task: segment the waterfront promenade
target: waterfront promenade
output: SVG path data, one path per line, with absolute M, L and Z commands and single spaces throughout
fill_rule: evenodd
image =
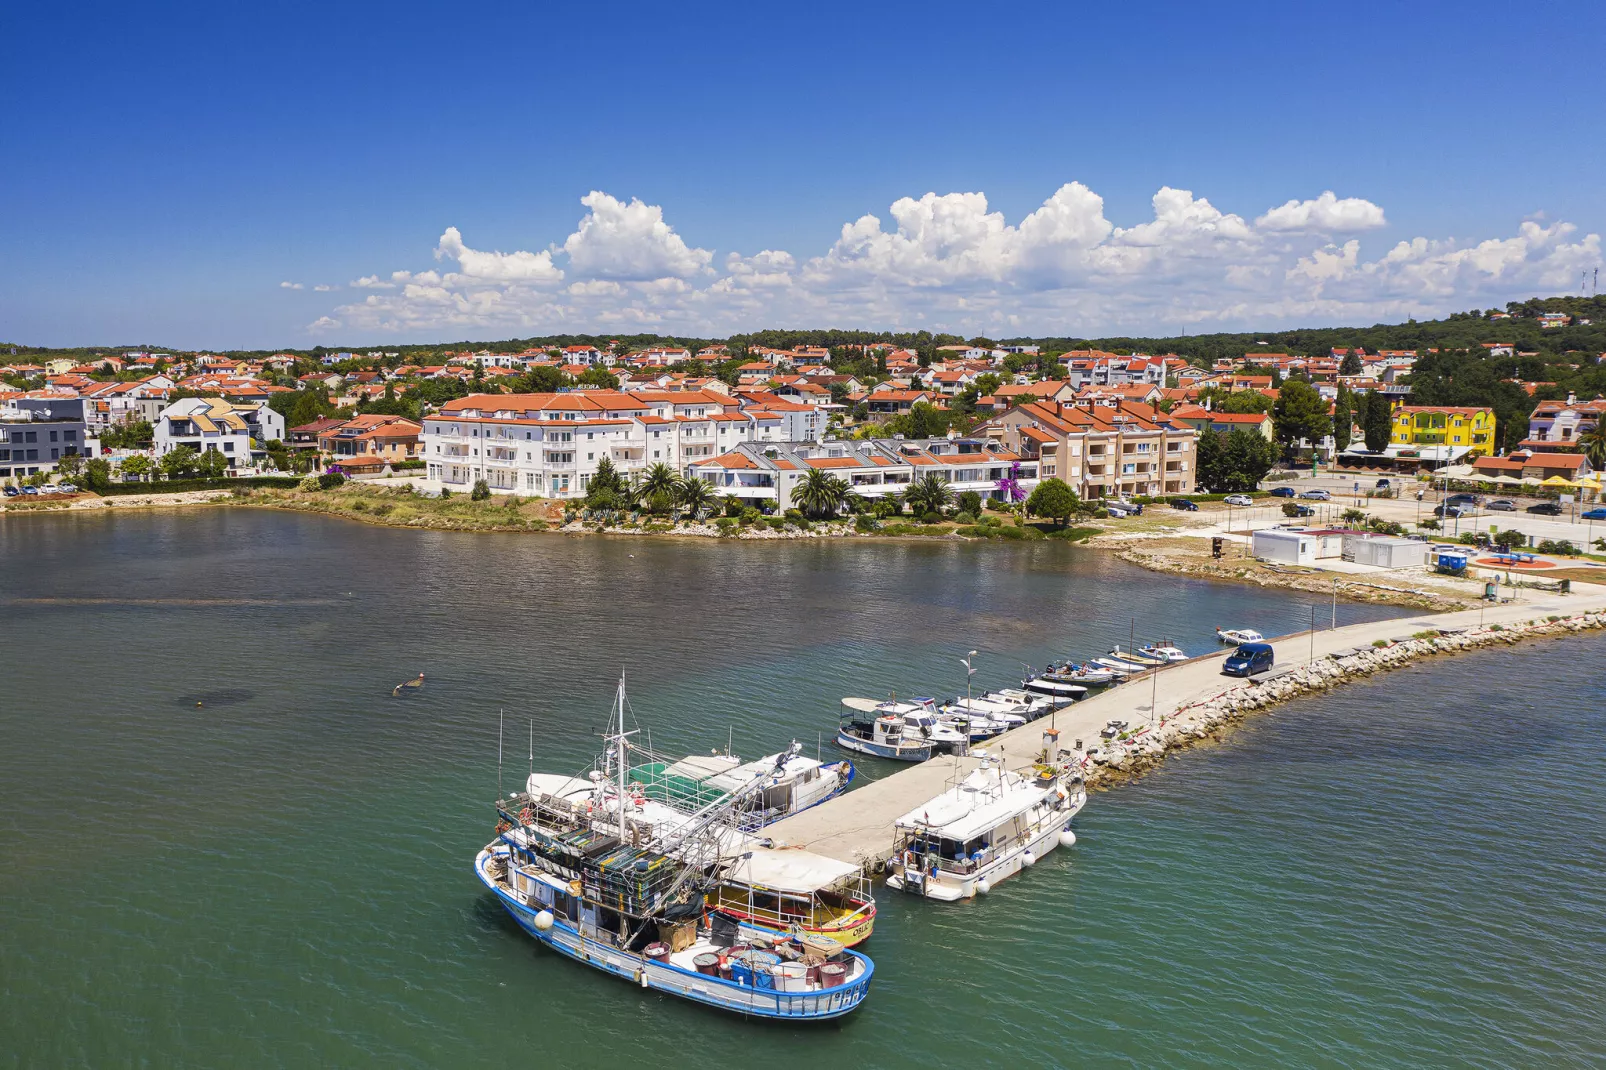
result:
M 1126 720 L 1131 728 L 1187 717 L 1190 709 L 1230 692 L 1262 685 L 1221 675 L 1220 666 L 1230 646 L 1221 651 L 1148 673 L 979 745 L 977 751 L 1002 756 L 1009 769 L 1029 767 L 1042 748 L 1045 729 L 1057 728 L 1061 750 L 1074 750 L 1079 739 L 1084 749 L 1102 745 L 1098 732 L 1112 719 Z M 982 762 L 979 756 L 942 756 L 900 771 L 770 826 L 768 833 L 778 846 L 803 847 L 817 853 L 863 865 L 886 859 L 893 852 L 895 819 L 935 796 Z M 1375 642 L 1402 639 L 1430 629 L 1465 629 L 1606 610 L 1606 585 L 1575 584 L 1571 595 L 1535 594 L 1507 604 L 1321 629 L 1296 633 L 1273 640 L 1278 670 L 1295 668 L 1346 650 L 1369 647 Z

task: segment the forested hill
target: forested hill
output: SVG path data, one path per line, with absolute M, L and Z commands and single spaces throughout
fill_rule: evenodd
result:
M 1606 296 L 1542 298 L 1508 304 L 1505 309 L 1471 310 L 1441 319 L 1359 327 L 1304 328 L 1280 331 L 1214 333 L 1178 336 L 964 338 L 955 334 L 837 329 L 761 330 L 720 339 L 685 336 L 568 334 L 494 341 L 464 341 L 429 344 L 369 343 L 283 351 L 304 354 L 382 349 L 416 361 L 450 351 L 517 352 L 527 348 L 581 344 L 607 347 L 616 340 L 631 350 L 671 344 L 695 350 L 724 340 L 736 356 L 753 346 L 787 349 L 802 345 L 837 348 L 885 341 L 930 355 L 937 346 L 965 342 L 977 344 L 1037 344 L 1048 354 L 1089 348 L 1121 353 L 1175 353 L 1205 364 L 1218 359 L 1238 359 L 1256 350 L 1301 355 L 1325 355 L 1331 348 L 1363 347 L 1368 350 L 1475 350 L 1487 342 L 1504 342 L 1551 360 L 1569 352 L 1597 356 L 1606 351 Z M 51 349 L 0 342 L 0 364 L 67 356 L 89 359 L 93 355 L 131 350 L 162 349 L 148 345 Z M 1575 324 L 1558 328 L 1542 328 L 1538 317 L 1545 312 L 1561 312 L 1573 317 Z M 271 351 L 227 350 L 228 354 L 247 357 Z M 1507 313 L 1510 319 L 1490 319 L 1494 312 Z

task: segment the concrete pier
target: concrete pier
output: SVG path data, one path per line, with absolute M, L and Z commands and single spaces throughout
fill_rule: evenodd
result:
M 1253 682 L 1220 675 L 1221 664 L 1230 649 L 1159 669 L 1100 692 L 1046 717 L 977 745 L 977 750 L 1002 755 L 1009 769 L 1028 767 L 1041 750 L 1045 728 L 1057 727 L 1061 750 L 1073 750 L 1079 738 L 1085 749 L 1102 744 L 1098 733 L 1112 718 L 1127 721 L 1131 727 L 1188 719 L 1190 709 L 1234 690 L 1260 686 Z M 980 758 L 941 756 L 897 772 L 770 826 L 765 832 L 779 845 L 800 847 L 845 861 L 866 865 L 886 858 L 893 852 L 895 819 L 945 790 L 959 776 L 980 765 Z M 1343 651 L 1370 648 L 1376 640 L 1394 641 L 1433 629 L 1463 629 L 1595 612 L 1606 609 L 1606 586 L 1577 585 L 1571 595 L 1544 595 L 1516 603 L 1303 632 L 1273 640 L 1277 667 L 1296 667 Z

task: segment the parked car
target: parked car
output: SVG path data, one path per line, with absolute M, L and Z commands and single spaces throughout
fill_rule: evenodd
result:
M 1457 518 L 1470 515 L 1473 510 L 1469 507 L 1459 504 L 1442 503 L 1434 508 L 1434 516 L 1440 518 Z
M 1606 507 L 1599 507 L 1585 511 L 1580 514 L 1581 519 L 1590 520 L 1606 520 Z
M 1225 504 L 1233 506 L 1251 506 L 1254 502 L 1248 495 L 1238 494 L 1233 494 L 1225 497 L 1223 500 Z
M 1450 495 L 1445 500 L 1445 504 L 1459 505 L 1473 507 L 1477 506 L 1480 501 L 1479 495 L 1470 493 L 1462 492 Z
M 1551 516 L 1558 516 L 1562 514 L 1562 509 L 1559 503 L 1551 501 L 1544 501 L 1528 507 L 1525 511 L 1531 514 L 1535 514 Z
M 1391 486 L 1391 481 L 1387 478 L 1379 478 L 1375 484 L 1375 489 L 1389 489 Z
M 1274 666 L 1274 649 L 1269 643 L 1243 643 L 1225 659 L 1221 672 L 1225 675 L 1246 677 L 1266 671 Z
M 1294 507 L 1294 515 L 1298 517 L 1307 517 L 1314 516 L 1315 512 L 1314 508 L 1310 506 L 1302 504 L 1296 504 Z
M 1271 490 L 1270 494 L 1277 497 L 1292 498 L 1296 496 L 1296 491 L 1290 487 L 1278 487 Z
M 1192 501 L 1187 499 L 1171 499 L 1170 503 L 1173 509 L 1188 511 L 1198 511 L 1198 505 Z
M 58 490 L 62 493 L 66 493 L 70 494 L 77 493 L 78 489 L 74 484 L 68 483 L 63 483 L 58 486 Z
M 38 495 L 40 492 L 38 488 L 33 486 L 26 486 L 22 488 L 22 494 L 27 495 Z
M 1116 503 L 1109 503 L 1105 508 L 1108 517 L 1113 518 L 1125 518 L 1131 515 L 1126 508 Z
M 1485 503 L 1484 508 L 1491 511 L 1516 511 L 1517 507 L 1516 503 L 1509 499 L 1492 499 Z
M 1313 488 L 1302 493 L 1300 497 L 1305 499 L 1323 501 L 1331 501 L 1331 493 L 1325 489 L 1317 488 Z
M 14 486 L 6 485 L 3 492 L 6 497 L 13 497 L 17 496 L 21 493 L 18 488 Z

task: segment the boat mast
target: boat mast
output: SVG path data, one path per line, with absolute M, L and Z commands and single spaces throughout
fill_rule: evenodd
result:
M 622 670 L 616 697 L 617 721 L 617 730 L 614 740 L 616 747 L 618 766 L 618 778 L 616 786 L 619 810 L 618 817 L 618 836 L 622 842 L 628 839 L 626 811 L 626 785 L 628 769 L 628 761 L 624 720 L 625 700 L 625 676 Z

